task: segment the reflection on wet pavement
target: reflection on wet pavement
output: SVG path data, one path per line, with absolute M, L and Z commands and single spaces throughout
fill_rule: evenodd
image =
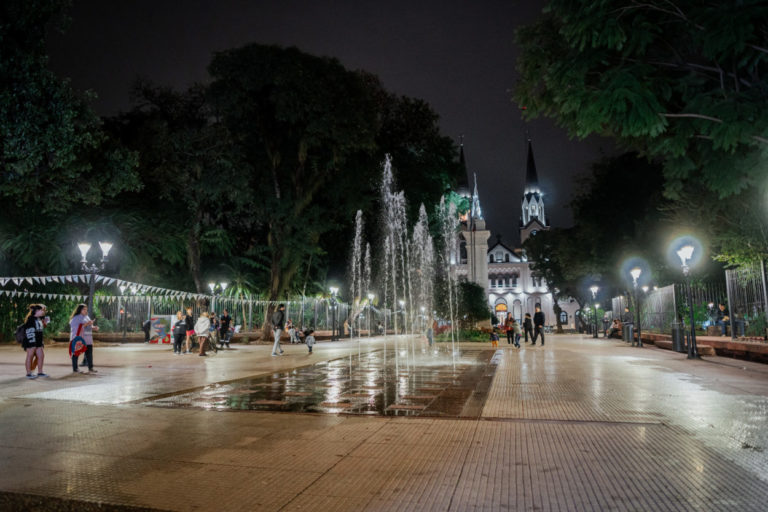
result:
M 497 362 L 494 350 L 468 349 L 458 350 L 455 357 L 447 347 L 430 349 L 403 345 L 397 349 L 388 348 L 362 353 L 269 375 L 209 385 L 198 391 L 148 399 L 145 404 L 166 407 L 187 407 L 217 410 L 247 410 L 414 416 L 479 417 Z

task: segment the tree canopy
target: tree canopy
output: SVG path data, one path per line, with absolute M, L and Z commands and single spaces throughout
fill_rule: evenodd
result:
M 765 164 L 768 153 L 768 4 L 759 0 L 724 2 L 688 0 L 633 0 L 582 2 L 551 0 L 539 21 L 518 31 L 516 38 L 523 50 L 517 66 L 521 74 L 514 99 L 526 107 L 525 117 L 551 116 L 573 136 L 604 135 L 663 163 L 666 196 L 685 208 L 694 200 L 693 209 L 705 207 L 703 200 L 748 199 L 752 188 L 765 189 Z M 723 231 L 720 252 L 727 260 L 735 245 Z M 735 237 L 751 237 L 754 231 L 736 230 Z M 752 205 L 760 214 L 765 213 L 761 202 Z
M 63 25 L 67 2 L 59 0 L 10 0 L 0 4 L 0 194 L 14 205 L 34 209 L 36 213 L 63 212 L 75 205 L 99 205 L 104 198 L 113 197 L 123 190 L 140 187 L 135 171 L 135 156 L 109 141 L 101 127 L 101 121 L 90 108 L 89 101 L 92 95 L 77 95 L 68 82 L 59 78 L 47 68 L 45 45 L 46 31 Z

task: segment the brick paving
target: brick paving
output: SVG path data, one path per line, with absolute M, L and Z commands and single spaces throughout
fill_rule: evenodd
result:
M 545 347 L 501 348 L 496 359 L 499 363 L 479 419 L 387 417 L 259 412 L 217 412 L 198 409 L 149 407 L 142 402 L 148 398 L 193 390 L 210 384 L 266 374 L 357 353 L 357 342 L 319 343 L 311 360 L 303 347 L 286 347 L 286 357 L 269 358 L 269 346 L 246 346 L 211 357 L 175 356 L 157 346 L 97 347 L 97 375 L 71 375 L 64 348 L 47 349 L 49 379 L 29 381 L 23 377 L 23 354 L 15 347 L 0 347 L 0 505 L 5 510 L 82 510 L 99 502 L 104 509 L 215 510 L 325 511 L 330 510 L 670 510 L 765 510 L 768 494 L 768 366 L 716 357 L 687 362 L 684 355 L 652 348 L 633 349 L 622 343 L 574 336 L 550 336 Z M 365 348 L 378 348 L 382 342 L 373 340 Z

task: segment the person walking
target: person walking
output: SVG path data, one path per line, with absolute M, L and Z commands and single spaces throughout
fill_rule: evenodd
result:
M 222 348 L 225 343 L 228 349 L 230 348 L 229 343 L 229 333 L 232 319 L 228 313 L 228 309 L 223 309 L 222 314 L 219 319 L 220 323 L 220 344 Z
M 507 343 L 510 344 L 512 343 L 514 336 L 514 330 L 513 325 L 515 322 L 512 316 L 508 315 L 505 321 L 505 331 L 507 339 Z
M 205 347 L 206 344 L 210 335 L 209 329 L 211 324 L 208 312 L 202 312 L 195 325 L 194 329 L 199 345 L 199 356 L 206 356 Z
M 195 323 L 193 317 L 193 308 L 190 306 L 186 308 L 185 324 L 186 326 L 185 350 L 184 354 L 190 354 L 191 337 L 195 334 L 194 327 Z
M 98 373 L 94 368 L 93 353 L 93 342 L 92 331 L 98 331 L 98 326 L 93 325 L 95 321 L 88 316 L 88 308 L 86 304 L 79 304 L 75 309 L 70 319 L 70 343 L 76 336 L 81 336 L 85 342 L 86 346 L 83 363 L 88 367 L 90 373 Z M 78 368 L 78 360 L 79 354 L 73 353 L 71 358 L 73 371 L 75 373 L 81 373 Z
M 545 321 L 545 317 L 541 309 L 541 305 L 536 303 L 534 318 L 533 316 L 534 332 L 532 342 L 534 346 L 539 335 L 541 335 L 541 345 L 543 346 L 545 343 L 545 338 L 543 329 Z
M 280 346 L 280 337 L 284 328 L 285 318 L 285 304 L 280 304 L 275 312 L 272 314 L 271 321 L 273 329 L 274 343 L 271 356 L 278 356 L 278 349 L 280 355 L 284 352 Z
M 38 377 L 45 378 L 49 376 L 43 372 L 44 359 L 43 338 L 43 329 L 49 323 L 50 318 L 46 316 L 46 307 L 41 304 L 30 304 L 23 325 L 25 337 L 22 343 L 22 347 L 26 352 L 25 366 L 27 379 L 34 379 Z M 33 374 L 32 363 L 35 356 L 37 357 L 37 374 Z
M 186 327 L 186 322 L 181 310 L 176 312 L 176 321 L 173 326 L 174 347 L 173 345 L 175 355 L 181 355 L 181 350 L 182 344 L 186 335 L 187 328 Z
M 308 354 L 312 354 L 313 350 L 313 346 L 315 343 L 315 337 L 313 336 L 314 330 L 310 329 L 304 330 L 305 342 L 308 348 Z
M 529 338 L 529 334 L 532 340 L 533 338 L 533 326 L 532 319 L 530 313 L 526 313 L 523 323 L 523 327 L 525 339 L 524 342 L 528 344 Z
M 520 344 L 519 342 L 522 334 L 522 330 L 519 322 L 518 322 L 514 319 L 513 318 L 512 325 L 512 326 L 514 334 L 514 343 L 517 348 L 520 348 Z

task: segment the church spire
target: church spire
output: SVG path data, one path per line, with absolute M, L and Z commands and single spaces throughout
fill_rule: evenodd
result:
M 534 157 L 532 147 L 532 142 L 530 137 L 528 137 L 527 166 L 526 173 L 525 192 L 526 194 L 531 192 L 536 193 L 540 192 L 539 188 L 538 179 Z
M 469 197 L 471 196 L 469 175 L 467 169 L 463 142 L 464 136 L 463 134 L 459 136 L 460 145 L 459 162 L 460 174 L 457 185 L 457 193 L 464 197 Z
M 474 179 L 474 188 L 472 196 L 471 213 L 471 218 L 474 220 L 484 220 L 483 216 L 482 211 L 480 204 L 478 189 L 476 173 L 473 173 Z

